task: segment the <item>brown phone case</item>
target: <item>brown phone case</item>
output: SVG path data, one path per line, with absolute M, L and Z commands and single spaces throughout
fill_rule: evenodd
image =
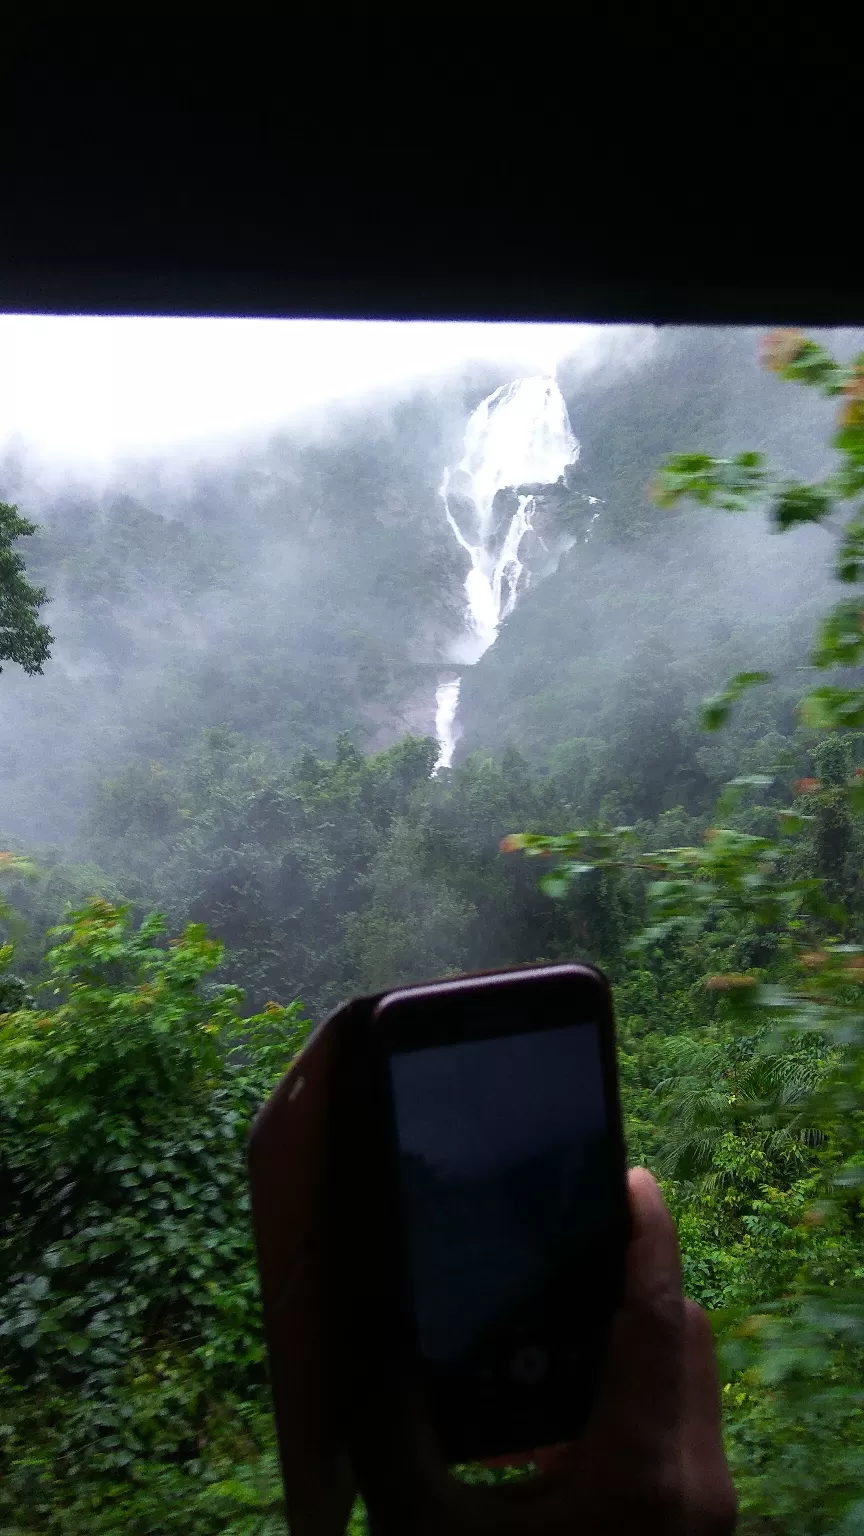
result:
M 292 1536 L 342 1536 L 356 1495 L 356 1486 L 335 1421 L 335 1397 L 332 1392 L 322 1252 L 326 1203 L 322 1197 L 327 1164 L 328 1109 L 335 1061 L 358 1004 L 337 1011 L 318 1027 L 256 1118 L 249 1139 L 249 1172 L 265 1331 L 287 1514 Z
M 315 1031 L 256 1118 L 249 1140 L 249 1172 L 266 1341 L 287 1516 L 292 1536 L 343 1536 L 356 1495 L 362 1490 L 373 1531 L 405 1533 L 413 1527 L 413 1514 L 447 1473 L 434 1445 L 422 1446 L 422 1407 L 406 1399 L 402 1359 L 391 1329 L 390 1289 L 393 1272 L 387 1242 L 390 1217 L 381 1180 L 374 1177 L 374 1118 L 368 1115 L 365 1029 L 380 995 L 356 1000 L 333 1014 Z

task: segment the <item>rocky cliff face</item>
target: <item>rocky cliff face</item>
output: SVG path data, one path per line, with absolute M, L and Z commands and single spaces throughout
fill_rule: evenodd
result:
M 695 721 L 700 700 L 734 671 L 746 669 L 765 649 L 759 625 L 782 614 L 786 666 L 806 659 L 814 605 L 829 599 L 830 557 L 823 534 L 808 528 L 778 542 L 759 513 L 740 518 L 688 510 L 664 515 L 651 501 L 647 489 L 665 455 L 699 450 L 721 455 L 755 447 L 782 471 L 809 477 L 826 472 L 832 407 L 809 391 L 795 390 L 759 369 L 758 332 L 675 329 L 661 334 L 652 353 L 587 377 L 562 375 L 562 392 L 583 452 L 562 483 L 538 492 L 537 546 L 526 545 L 526 559 L 549 579 L 531 582 L 493 647 L 463 678 L 460 706 L 462 733 L 454 762 L 475 750 L 501 752 L 510 745 L 541 761 L 568 742 L 588 762 L 594 741 L 611 738 L 624 718 L 645 720 L 629 737 L 646 757 L 656 744 L 651 702 L 658 688 L 676 689 L 683 668 L 699 681 L 675 709 Z M 600 497 L 587 545 L 582 532 L 587 496 Z M 557 539 L 565 543 L 554 571 L 543 565 L 545 549 Z M 838 348 L 850 356 L 861 343 L 849 332 Z

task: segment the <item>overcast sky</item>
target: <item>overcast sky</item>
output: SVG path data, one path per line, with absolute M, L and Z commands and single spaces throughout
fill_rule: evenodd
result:
M 527 371 L 553 372 L 558 358 L 583 353 L 587 362 L 606 349 L 610 333 L 597 326 L 419 322 L 389 322 L 12 315 L 0 315 L 0 449 L 16 445 L 50 464 L 103 469 L 119 460 L 186 447 L 198 452 L 270 428 L 333 400 L 346 400 L 441 373 L 470 358 L 510 361 Z

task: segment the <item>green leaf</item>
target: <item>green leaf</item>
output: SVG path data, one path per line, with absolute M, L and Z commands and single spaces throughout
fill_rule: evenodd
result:
M 732 702 L 727 695 L 718 695 L 706 701 L 703 706 L 700 719 L 701 726 L 704 731 L 712 732 L 721 728 L 727 721 L 731 712 Z
M 804 830 L 807 823 L 813 819 L 802 815 L 794 810 L 782 810 L 777 813 L 781 824 L 781 831 L 786 835 L 794 835 Z
M 864 577 L 864 519 L 856 518 L 846 529 L 835 563 L 835 574 L 840 581 L 849 584 L 861 581 Z
M 771 518 L 779 532 L 801 524 L 821 522 L 831 511 L 833 503 L 829 491 L 824 487 L 799 483 L 790 483 L 778 494 L 771 507 Z
M 654 501 L 661 507 L 670 508 L 686 497 L 700 504 L 732 511 L 742 510 L 761 493 L 765 479 L 763 455 L 753 452 L 746 452 L 727 460 L 715 458 L 702 454 L 684 454 L 671 456 L 664 462 L 653 488 Z
M 852 809 L 858 815 L 864 815 L 864 780 L 857 780 L 847 786 L 847 796 Z
M 835 1527 L 833 1536 L 864 1536 L 864 1500 L 858 1500 L 846 1510 L 840 1523 Z
M 204 1493 L 205 1497 L 228 1499 L 249 1508 L 260 1508 L 264 1502 L 260 1493 L 253 1488 L 235 1478 L 228 1478 L 208 1486 Z
M 799 706 L 799 712 L 803 723 L 814 729 L 832 729 L 864 726 L 864 689 L 848 689 L 829 686 L 812 691 L 804 698 Z
M 828 350 L 818 343 L 803 337 L 795 357 L 777 370 L 781 377 L 788 381 L 818 388 L 828 396 L 836 396 L 841 392 L 849 376 L 849 370 L 836 362 Z
M 839 451 L 845 454 L 852 461 L 852 465 L 857 467 L 864 464 L 864 425 L 856 423 L 850 423 L 840 427 L 833 438 L 833 446 Z M 850 483 L 857 486 L 857 476 Z M 855 494 L 854 490 L 846 494 Z
M 734 676 L 723 691 L 706 701 L 702 709 L 700 721 L 703 731 L 715 731 L 725 724 L 733 706 L 750 687 L 769 681 L 772 674 L 760 671 L 741 672 Z
M 864 654 L 864 597 L 860 600 L 850 600 L 837 605 L 822 623 L 818 632 L 817 641 L 811 660 L 814 666 L 822 670 L 837 667 L 853 667 L 859 664 Z

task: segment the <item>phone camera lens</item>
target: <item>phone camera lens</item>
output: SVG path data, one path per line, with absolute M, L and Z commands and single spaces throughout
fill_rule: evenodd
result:
M 539 1346 L 527 1346 L 519 1350 L 512 1356 L 509 1367 L 511 1378 L 520 1385 L 531 1386 L 539 1384 L 547 1376 L 549 1368 L 549 1360 L 547 1352 Z

